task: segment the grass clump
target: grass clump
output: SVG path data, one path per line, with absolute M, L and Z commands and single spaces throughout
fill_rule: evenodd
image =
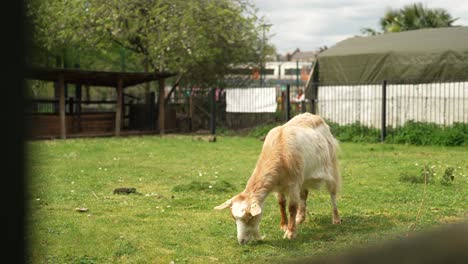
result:
M 426 163 L 421 169 L 420 173 L 416 175 L 410 174 L 405 172 L 400 174 L 400 180 L 401 182 L 420 183 L 425 183 L 429 184 L 434 182 L 434 178 L 435 174 L 434 166 L 430 166 Z
M 441 184 L 445 186 L 453 185 L 451 184 L 453 183 L 455 176 L 454 174 L 455 168 L 451 167 L 447 167 L 449 168 L 446 168 L 442 177 L 440 181 Z
M 119 258 L 120 258 L 127 255 L 131 255 L 137 252 L 137 248 L 132 244 L 130 242 L 120 243 L 117 249 L 114 253 L 114 257 Z
M 188 184 L 184 184 L 175 186 L 172 190 L 175 192 L 192 192 L 207 191 L 217 193 L 229 192 L 236 191 L 236 188 L 230 183 L 224 180 L 218 182 L 198 181 L 192 181 L 192 182 Z

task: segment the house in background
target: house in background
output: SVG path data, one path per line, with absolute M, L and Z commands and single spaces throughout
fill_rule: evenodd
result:
M 314 62 L 316 61 L 317 53 L 314 51 L 307 51 L 303 52 L 297 49 L 291 53 L 287 53 L 286 55 L 277 55 L 276 60 L 272 59 L 268 60 L 265 64 L 265 81 L 275 82 L 278 84 L 284 84 L 289 83 L 292 85 L 298 85 L 303 86 L 307 81 Z

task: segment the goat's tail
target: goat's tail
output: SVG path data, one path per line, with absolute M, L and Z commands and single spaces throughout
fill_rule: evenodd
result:
M 328 125 L 325 124 L 323 132 L 328 144 L 329 155 L 331 166 L 331 175 L 333 180 L 327 184 L 328 186 L 329 192 L 333 193 L 337 193 L 341 190 L 342 178 L 339 169 L 338 154 L 340 150 L 339 143 L 337 139 L 333 136 L 330 130 Z

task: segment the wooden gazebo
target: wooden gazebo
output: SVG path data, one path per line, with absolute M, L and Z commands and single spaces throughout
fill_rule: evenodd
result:
M 65 84 L 71 84 L 95 86 L 115 87 L 117 94 L 115 118 L 115 136 L 119 136 L 122 126 L 122 104 L 123 90 L 128 87 L 147 82 L 168 78 L 174 76 L 175 74 L 166 72 L 160 73 L 132 72 L 120 72 L 94 71 L 75 69 L 68 69 L 46 68 L 35 67 L 28 70 L 25 76 L 26 79 L 58 82 L 59 98 L 60 134 L 61 138 L 65 139 L 67 130 L 66 125 L 65 92 Z

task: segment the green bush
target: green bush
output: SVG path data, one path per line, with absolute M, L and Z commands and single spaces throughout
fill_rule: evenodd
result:
M 385 142 L 399 144 L 426 145 L 457 146 L 462 146 L 467 144 L 468 140 L 468 124 L 460 123 L 455 123 L 451 126 L 445 127 L 432 123 L 427 123 L 411 121 L 407 121 L 402 127 L 392 128 L 387 128 L 387 136 Z M 334 136 L 341 141 L 346 142 L 363 142 L 372 143 L 379 142 L 380 138 L 380 129 L 366 127 L 358 122 L 348 125 L 339 125 L 336 123 L 328 121 L 328 123 Z
M 385 143 L 421 145 L 459 146 L 467 145 L 468 140 L 468 124 L 460 123 L 455 123 L 451 126 L 445 127 L 432 123 L 417 122 L 410 120 L 400 127 L 394 128 L 388 127 Z M 380 141 L 380 129 L 367 127 L 358 122 L 347 125 L 342 125 L 326 120 L 330 128 L 332 133 L 338 140 L 343 142 L 366 143 L 376 143 Z M 275 127 L 283 123 L 269 123 L 271 124 L 260 125 L 250 129 L 247 134 L 249 137 L 261 138 L 267 135 L 270 130 Z M 240 133 L 233 130 L 220 129 L 218 133 L 224 135 L 235 135 Z
M 258 138 L 266 136 L 271 129 L 282 124 L 278 123 L 269 123 L 271 124 L 260 125 L 253 128 L 249 131 L 248 136 Z
M 379 129 L 371 128 L 367 127 L 357 122 L 353 124 L 341 126 L 336 123 L 332 122 L 326 122 L 330 127 L 332 133 L 338 140 L 346 142 L 357 142 L 355 143 L 364 142 L 374 143 L 379 141 L 380 133 Z
M 411 121 L 407 121 L 404 126 L 394 129 L 389 129 L 389 135 L 386 139 L 386 142 L 391 143 L 422 145 L 431 145 L 454 146 L 458 146 L 465 145 L 468 139 L 468 124 L 456 123 L 454 125 L 447 127 L 443 127 L 433 123 L 426 123 Z

